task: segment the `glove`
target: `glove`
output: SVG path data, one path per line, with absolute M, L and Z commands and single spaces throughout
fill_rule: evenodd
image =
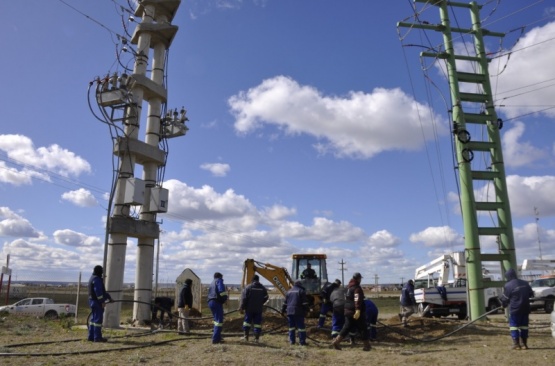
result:
M 243 309 L 241 309 L 239 310 L 240 314 L 244 314 L 245 312 L 245 310 Z
M 356 310 L 354 315 L 353 316 L 354 319 L 357 320 L 359 319 L 360 315 L 360 310 Z
M 186 311 L 190 310 L 189 306 L 187 305 L 185 305 L 184 310 Z

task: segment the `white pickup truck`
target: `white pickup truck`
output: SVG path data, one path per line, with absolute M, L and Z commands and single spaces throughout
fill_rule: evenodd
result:
M 444 316 L 455 315 L 461 320 L 467 318 L 467 291 L 465 279 L 459 279 L 453 286 L 424 288 L 415 289 L 414 293 L 416 302 L 418 306 L 418 313 L 423 316 L 443 317 Z M 501 289 L 495 288 L 484 288 L 485 309 L 488 311 L 501 307 L 501 303 L 499 297 L 502 293 Z
M 532 281 L 531 286 L 534 293 L 534 297 L 530 299 L 530 305 L 532 310 L 536 310 L 541 309 L 545 311 L 545 313 L 550 313 L 554 310 L 555 296 L 555 276 L 551 275 L 543 276 L 539 278 Z
M 66 316 L 74 316 L 76 312 L 76 306 L 72 304 L 55 304 L 53 300 L 49 298 L 28 298 L 21 300 L 12 305 L 2 306 L 0 308 L 0 313 L 8 313 L 18 315 L 23 315 L 40 317 L 44 317 L 50 319 L 54 319 L 63 314 Z

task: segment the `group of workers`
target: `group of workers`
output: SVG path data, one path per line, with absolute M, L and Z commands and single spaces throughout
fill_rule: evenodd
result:
M 318 322 L 318 327 L 323 328 L 328 312 L 332 312 L 331 334 L 333 348 L 340 350 L 342 341 L 348 337 L 351 344 L 355 344 L 355 338 L 358 334 L 363 342 L 363 350 L 368 352 L 371 348 L 370 341 L 375 341 L 377 333 L 376 326 L 379 311 L 376 305 L 365 297 L 361 284 L 362 274 L 355 272 L 346 287 L 342 287 L 340 280 L 325 284 L 321 292 L 320 316 Z M 500 299 L 504 308 L 509 308 L 509 326 L 514 350 L 528 349 L 528 328 L 530 308 L 529 298 L 533 296 L 533 292 L 528 282 L 517 278 L 516 271 L 510 268 L 505 275 L 507 281 Z M 262 332 L 262 316 L 264 305 L 269 299 L 268 291 L 260 282 L 259 275 L 254 275 L 251 283 L 242 290 L 239 310 L 244 316 L 243 327 L 244 333 L 243 340 L 248 342 L 251 329 L 253 330 L 254 342 L 258 343 Z M 295 345 L 298 337 L 298 342 L 302 347 L 307 345 L 306 336 L 305 317 L 310 310 L 309 301 L 301 280 L 297 280 L 286 293 L 281 313 L 287 316 L 288 324 L 288 340 L 291 345 Z M 103 314 L 106 304 L 113 301 L 110 295 L 105 289 L 102 276 L 104 269 L 100 266 L 95 266 L 88 285 L 89 303 L 91 315 L 88 331 L 88 340 L 94 342 L 107 342 L 102 335 Z M 221 272 L 216 272 L 208 290 L 207 301 L 213 317 L 213 325 L 212 344 L 223 343 L 222 332 L 224 317 L 223 306 L 229 299 Z M 190 333 L 189 312 L 193 305 L 192 280 L 187 279 L 179 294 L 178 303 L 178 334 Z M 415 312 L 414 282 L 410 279 L 403 287 L 401 293 L 399 318 L 403 326 L 407 326 L 409 317 Z M 154 308 L 160 308 L 164 317 L 162 298 L 157 298 L 158 304 Z M 310 267 L 300 277 L 311 278 Z

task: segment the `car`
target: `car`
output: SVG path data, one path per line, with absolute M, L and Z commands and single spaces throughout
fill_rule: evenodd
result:
M 555 275 L 544 275 L 532 281 L 531 286 L 534 292 L 534 296 L 530 298 L 530 302 L 531 310 L 536 310 L 540 309 L 545 311 L 545 313 L 549 314 L 554 310 L 555 296 Z
M 56 304 L 51 298 L 27 298 L 22 300 L 21 300 L 12 305 L 2 306 L 0 308 L 0 313 L 5 313 L 17 315 L 35 316 L 41 318 L 56 319 L 61 315 L 70 316 L 74 316 L 76 312 L 76 306 L 72 304 Z

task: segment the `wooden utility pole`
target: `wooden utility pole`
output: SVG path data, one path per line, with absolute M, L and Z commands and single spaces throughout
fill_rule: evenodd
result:
M 347 263 L 343 261 L 343 258 L 339 263 L 341 265 L 340 272 L 341 270 L 342 283 L 344 287 L 345 285 L 344 274 L 345 273 L 343 272 L 347 270 L 348 269 L 343 266 Z

